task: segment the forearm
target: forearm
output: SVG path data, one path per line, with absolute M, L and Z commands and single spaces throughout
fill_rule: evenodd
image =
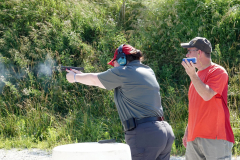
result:
M 105 88 L 102 84 L 98 78 L 98 73 L 82 73 L 80 74 L 76 74 L 75 77 L 76 82 L 82 83 L 83 84 L 91 86 L 97 86 L 101 88 L 102 88 L 106 89 Z
M 184 147 L 187 147 L 187 143 L 188 131 L 188 125 L 185 130 L 185 131 L 184 135 L 182 139 Z
M 210 99 L 217 93 L 213 91 L 208 85 L 204 84 L 198 76 L 197 74 L 194 74 L 190 76 L 191 81 L 199 95 L 206 101 L 210 100 Z

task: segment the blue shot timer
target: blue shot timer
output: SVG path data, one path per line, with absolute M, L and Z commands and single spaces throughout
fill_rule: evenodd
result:
M 197 63 L 196 57 L 192 57 L 194 58 L 184 58 L 181 60 L 185 62 L 186 59 L 190 64 L 190 60 L 191 61 L 195 64 Z

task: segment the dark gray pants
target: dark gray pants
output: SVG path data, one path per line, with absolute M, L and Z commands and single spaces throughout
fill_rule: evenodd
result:
M 132 160 L 169 160 L 170 158 L 170 154 L 173 142 L 175 138 L 174 135 L 173 131 L 170 125 L 165 121 L 155 121 L 151 122 L 143 123 L 137 126 L 134 130 L 125 132 L 125 140 L 128 145 L 129 145 L 131 150 Z

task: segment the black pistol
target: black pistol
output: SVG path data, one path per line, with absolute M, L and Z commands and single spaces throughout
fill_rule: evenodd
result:
M 65 66 L 61 66 L 61 70 L 64 71 L 66 71 L 66 69 L 70 70 L 71 69 L 75 69 L 81 71 L 79 70 L 83 71 L 84 69 L 84 67 L 79 67 Z
M 97 142 L 99 143 L 115 143 L 117 141 L 114 139 L 108 139 L 106 140 L 101 140 Z

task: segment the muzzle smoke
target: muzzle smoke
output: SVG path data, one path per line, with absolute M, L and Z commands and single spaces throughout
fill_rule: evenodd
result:
M 50 77 L 52 76 L 52 72 L 54 65 L 55 67 L 56 62 L 48 55 L 47 56 L 45 62 L 38 65 L 38 76 L 46 76 Z
M 3 89 L 5 85 L 5 82 L 4 84 L 6 74 L 4 73 L 6 73 L 5 70 L 4 64 L 0 61 L 0 94 L 1 94 Z

